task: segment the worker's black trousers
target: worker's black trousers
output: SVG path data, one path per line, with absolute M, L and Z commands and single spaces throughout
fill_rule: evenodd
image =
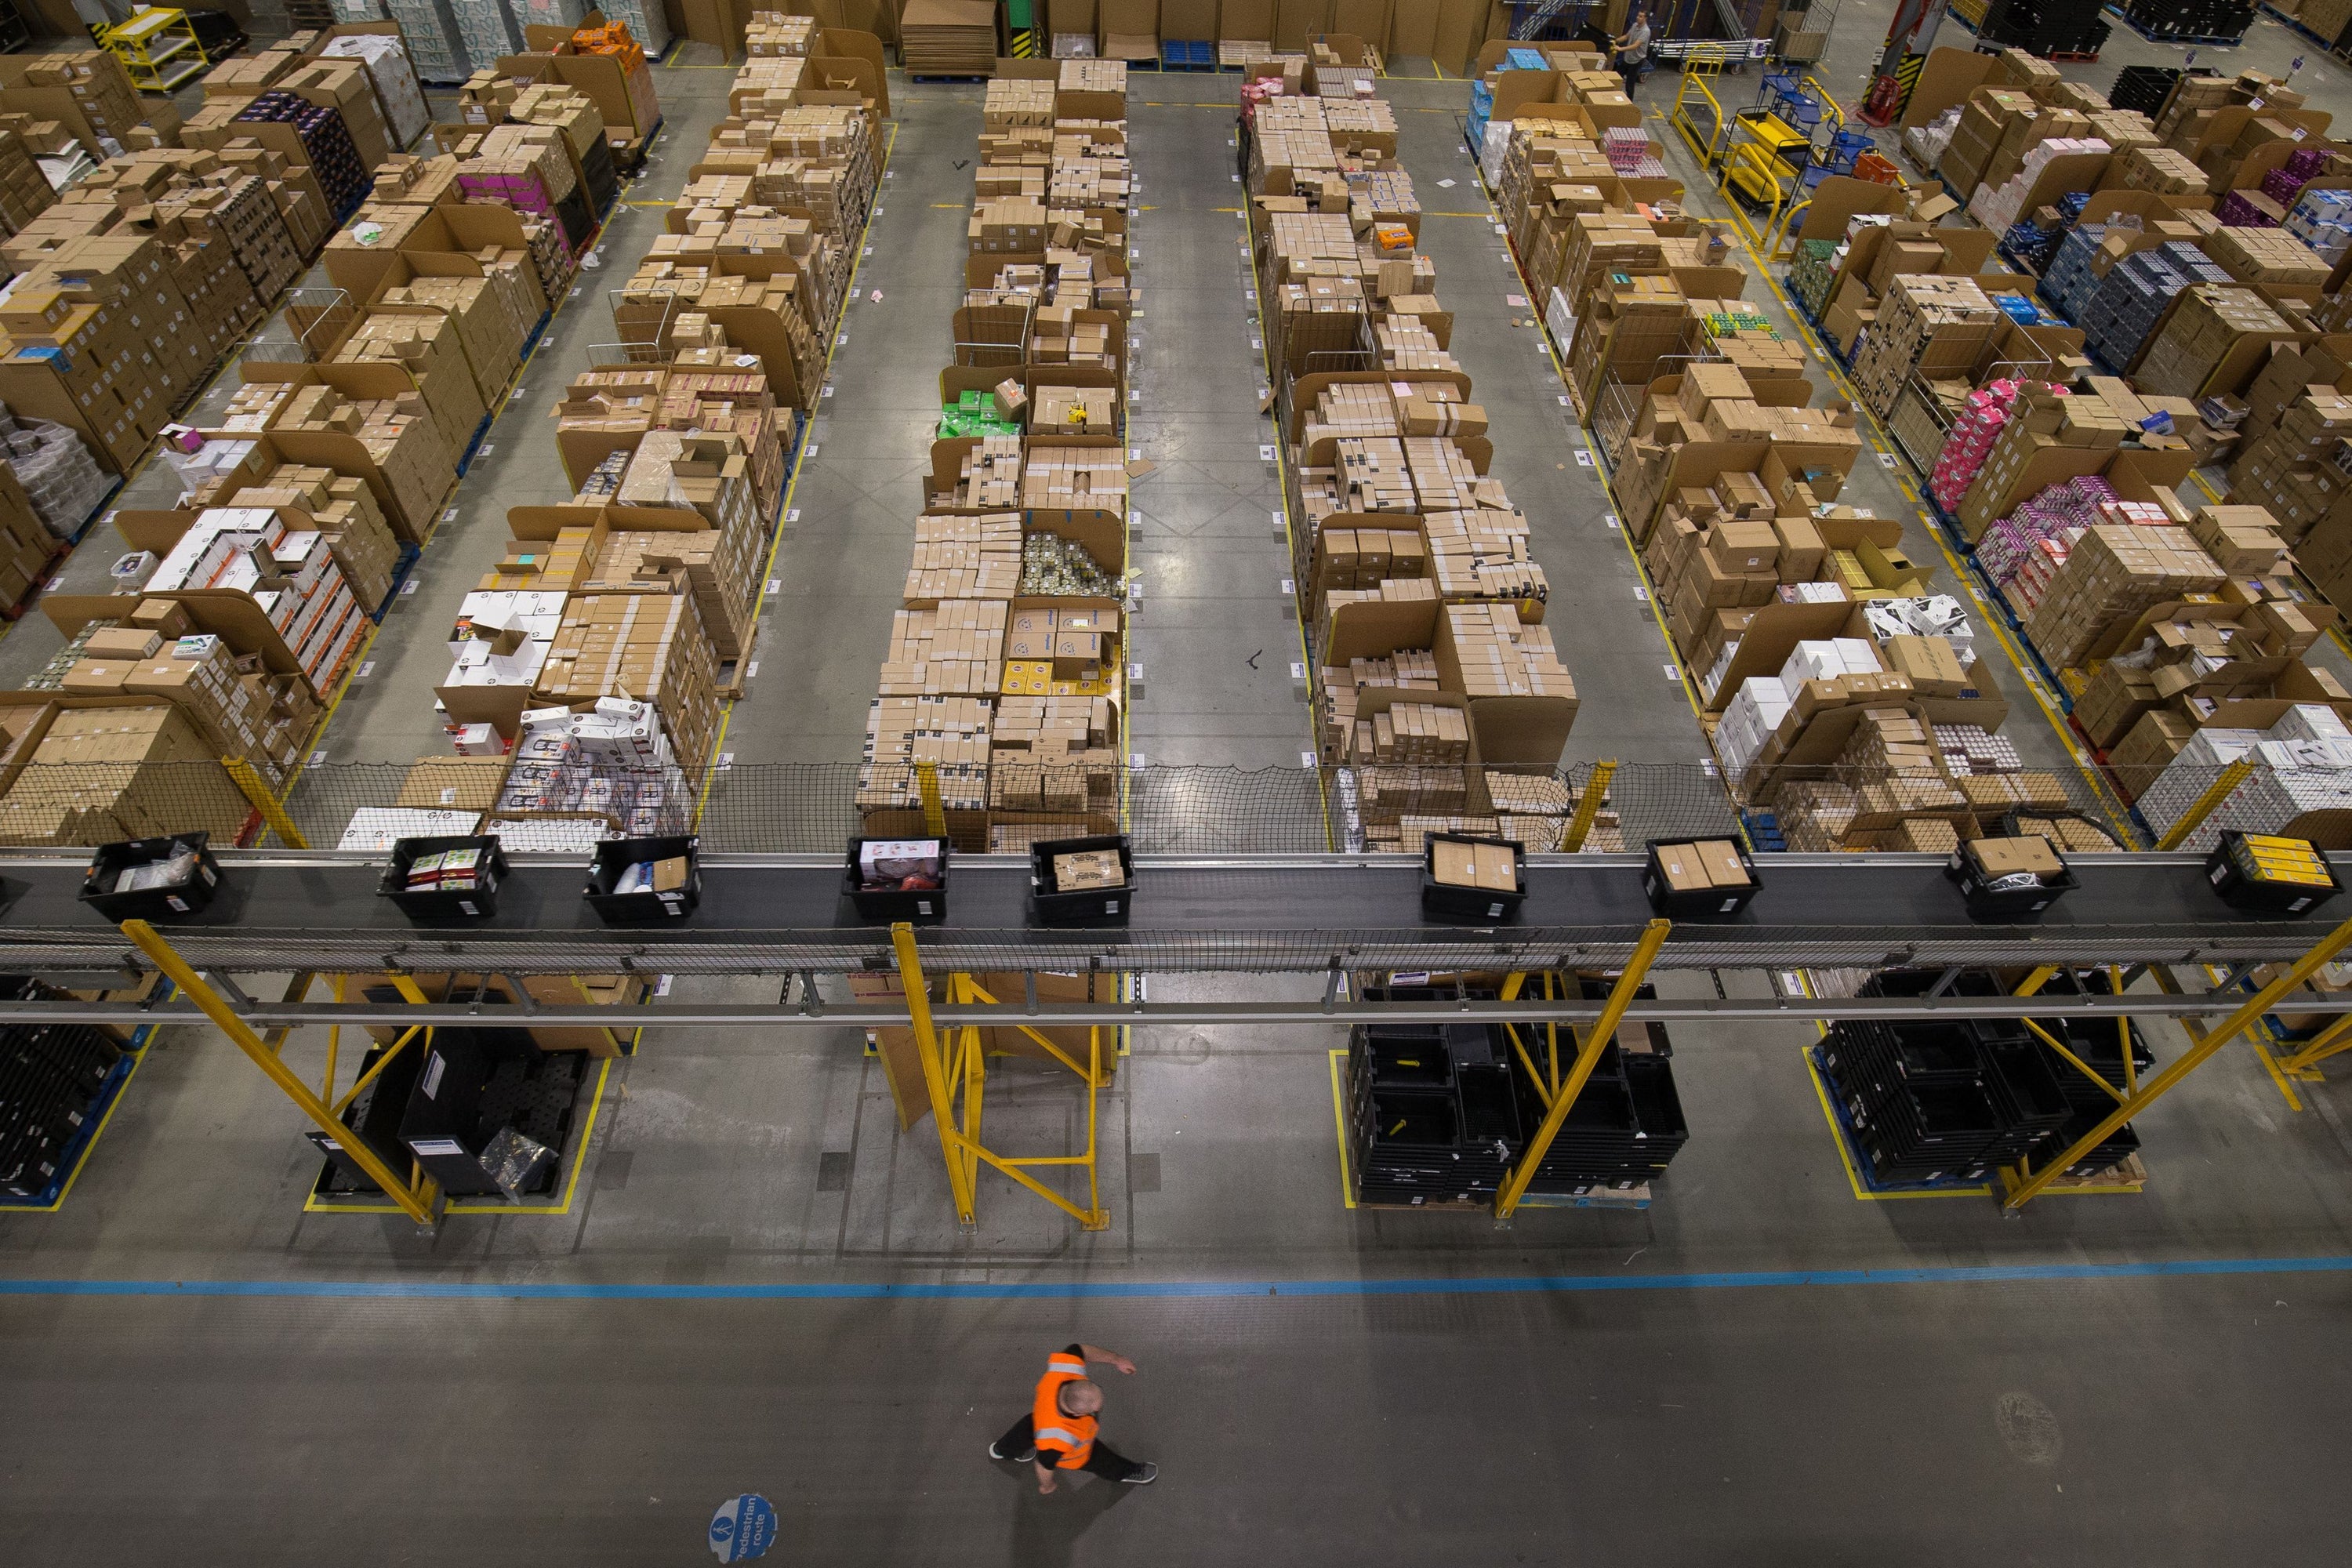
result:
M 1081 1468 L 1111 1481 L 1122 1481 L 1141 1468 L 1142 1465 L 1120 1456 L 1097 1438 L 1092 1445 L 1090 1456 Z M 1025 1414 L 997 1441 L 997 1450 L 1010 1457 L 1030 1453 L 1035 1447 L 1034 1416 Z

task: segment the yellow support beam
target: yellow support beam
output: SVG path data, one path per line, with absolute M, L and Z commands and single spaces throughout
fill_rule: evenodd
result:
M 2352 1047 L 2352 1014 L 2345 1014 L 2326 1026 L 2320 1034 L 2278 1063 L 2281 1070 L 2290 1073 L 2302 1073 L 2315 1068 L 2316 1064 Z
M 2210 1031 L 2200 1036 L 2189 1029 L 2190 1048 L 2156 1074 L 2065 1152 L 2046 1163 L 2038 1173 L 2022 1178 L 2004 1171 L 2004 1184 L 2010 1187 L 2002 1206 L 2011 1211 L 2021 1207 L 2050 1184 L 2060 1173 L 2076 1163 L 2116 1130 L 2154 1102 L 2273 1008 L 2352 942 L 2352 921 L 2345 921 L 2308 951 L 2300 960 Z
M 305 849 L 310 847 L 305 838 L 247 760 L 241 757 L 223 757 L 222 764 L 260 816 L 267 827 L 289 847 Z
M 1562 853 L 1580 852 L 1604 800 L 1619 763 L 1612 759 L 1596 762 L 1562 839 Z
M 925 761 L 915 763 L 926 834 L 934 837 L 944 837 L 947 830 L 936 763 Z
M 1586 1082 L 1672 928 L 1668 920 L 1652 920 L 1612 988 L 1601 1015 L 1578 1053 L 1574 1065 L 1534 1136 L 1529 1139 L 1519 1163 L 1496 1196 L 1495 1210 L 1497 1219 L 1507 1218 L 1515 1212 Z
M 325 1102 L 261 1038 L 146 921 L 123 921 L 122 933 L 192 1000 L 326 1135 L 334 1140 L 411 1219 L 420 1226 L 434 1224 L 439 1206 L 438 1185 L 422 1178 L 415 1187 L 394 1173 L 364 1141 L 353 1137 Z
M 926 1086 L 938 1131 L 960 1223 L 968 1226 L 976 1224 L 969 1163 L 961 1151 L 961 1138 L 952 1120 L 951 1091 L 942 1059 L 911 924 L 901 921 L 891 927 L 892 942 Z
M 2242 758 L 2228 764 L 2213 783 L 2158 841 L 2157 849 L 2172 850 L 2183 844 L 2252 773 L 2252 763 Z

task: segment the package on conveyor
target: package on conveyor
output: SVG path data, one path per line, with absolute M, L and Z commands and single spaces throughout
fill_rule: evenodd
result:
M 532 689 L 544 703 L 579 706 L 604 697 L 628 697 L 653 704 L 681 766 L 698 777 L 709 762 L 718 725 L 717 658 L 692 594 L 575 594 L 563 605 L 562 621 Z
M 490 809 L 503 845 L 528 851 L 538 838 L 551 840 L 580 832 L 565 823 L 587 822 L 594 828 L 592 837 L 665 836 L 689 831 L 695 795 L 674 753 L 661 716 L 650 702 L 608 696 L 581 709 L 558 706 L 522 712 L 506 773 Z
M 382 483 L 384 519 L 407 542 L 422 543 L 432 528 L 437 506 L 455 478 L 455 449 L 432 415 L 429 400 L 394 365 L 352 365 L 353 374 L 338 375 L 334 365 L 309 371 L 309 376 L 333 376 L 341 384 L 299 384 L 279 406 L 267 428 L 273 444 L 291 458 L 359 474 L 359 464 L 372 465 Z M 356 444 L 357 450 L 307 440 L 310 437 L 340 437 Z M 303 381 L 303 367 L 272 366 L 272 372 L 291 370 Z
M 210 744 L 176 706 L 159 701 L 151 705 L 32 709 L 17 743 L 34 742 L 0 801 L 0 842 L 26 845 L 93 846 L 138 838 L 205 830 L 215 844 L 234 844 L 253 810 Z M 14 724 L 16 710 L 2 723 Z
M 374 606 L 360 603 L 326 539 L 304 511 L 271 506 L 234 506 L 204 510 L 162 558 L 144 585 L 151 595 L 185 590 L 235 593 L 248 598 L 273 629 L 315 692 L 330 690 L 363 638 Z

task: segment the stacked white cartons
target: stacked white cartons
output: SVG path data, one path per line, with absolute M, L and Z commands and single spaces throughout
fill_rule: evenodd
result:
M 1866 623 L 1874 639 L 1883 645 L 1891 636 L 1936 637 L 1948 642 L 1963 670 L 1976 662 L 1973 627 L 1960 601 L 1950 595 L 1938 595 L 1907 599 L 1870 600 L 1864 606 Z
M 418 78 L 401 39 L 384 34 L 348 35 L 330 40 L 321 56 L 362 59 L 397 148 L 406 149 L 430 123 L 431 118 Z
M 658 4 L 647 4 L 647 0 L 606 0 L 597 7 L 609 18 L 625 23 L 649 59 L 655 60 L 667 51 L 672 39 L 665 7 Z
M 1840 638 L 1801 641 L 1779 672 L 1781 684 L 1791 693 L 1810 679 L 1833 679 L 1847 676 L 1882 673 L 1884 668 L 1874 646 L 1867 638 Z
M 1791 703 L 1786 685 L 1777 677 L 1753 677 L 1743 681 L 1719 721 L 1715 738 L 1717 753 L 1728 775 L 1735 780 L 1742 777 L 1790 710 Z
M 444 687 L 519 687 L 528 690 L 544 665 L 562 617 L 564 593 L 488 590 L 468 594 L 461 603 L 459 617 L 448 644 L 455 661 L 444 682 Z
M 2163 835 L 2200 799 L 2231 763 L 2242 759 L 2252 763 L 2252 773 L 2180 846 L 2190 851 L 2210 848 L 2224 829 L 2266 834 L 2282 831 L 2305 813 L 2352 809 L 2352 735 L 2332 710 L 2317 705 L 2298 705 L 2265 731 L 2208 727 L 2197 732 L 2137 803 L 2152 828 Z

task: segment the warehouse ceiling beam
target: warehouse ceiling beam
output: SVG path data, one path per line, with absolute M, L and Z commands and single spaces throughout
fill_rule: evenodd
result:
M 2217 1026 L 2201 1034 L 2184 1026 L 2191 1042 L 2189 1049 L 2168 1064 L 2062 1153 L 2046 1163 L 2038 1172 L 2026 1173 L 2021 1167 L 2003 1171 L 2004 1208 L 2013 1213 L 2126 1124 L 2278 1005 L 2352 942 L 2352 921 L 2346 921 L 2312 947 L 2288 969 L 2251 997 L 2247 997 Z

